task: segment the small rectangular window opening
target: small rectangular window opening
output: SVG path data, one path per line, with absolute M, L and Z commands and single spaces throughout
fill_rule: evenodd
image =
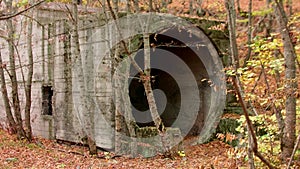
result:
M 45 115 L 52 115 L 52 99 L 53 93 L 52 86 L 42 86 L 42 107 L 43 111 L 42 114 Z

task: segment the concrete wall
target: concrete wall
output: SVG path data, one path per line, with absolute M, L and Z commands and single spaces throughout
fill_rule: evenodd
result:
M 71 23 L 67 21 L 68 17 L 68 13 L 65 5 L 50 3 L 44 5 L 33 11 L 34 20 L 33 25 L 32 44 L 34 60 L 34 70 L 32 90 L 32 108 L 31 118 L 33 133 L 36 136 L 53 139 L 58 139 L 76 142 L 82 142 L 82 138 L 85 136 L 80 121 L 81 112 L 77 112 L 73 96 L 76 89 L 73 85 L 74 73 L 74 59 L 72 56 L 73 44 L 71 42 Z M 112 113 L 108 113 L 110 109 L 111 97 L 112 90 L 108 88 L 106 82 L 110 82 L 109 75 L 104 67 L 101 70 L 103 75 L 102 84 L 106 84 L 98 87 L 99 101 L 106 104 L 102 108 L 109 114 L 108 119 L 102 121 L 102 115 L 95 115 L 95 136 L 97 141 L 97 145 L 104 148 L 112 148 L 113 134 L 110 130 L 112 124 L 111 120 Z M 22 71 L 26 75 L 27 54 L 26 43 L 26 17 L 19 16 L 14 19 L 14 25 L 16 25 L 16 32 L 17 36 L 15 40 L 17 51 L 16 56 L 20 57 L 20 64 L 18 57 L 16 63 L 19 85 L 19 90 L 22 109 L 24 110 L 25 100 L 23 83 L 22 82 Z M 92 56 L 88 53 L 90 46 L 87 42 L 91 35 L 93 27 L 98 26 L 102 21 L 101 19 L 90 22 L 93 16 L 88 17 L 82 16 L 84 19 L 80 19 L 80 30 L 79 32 L 82 56 L 85 62 L 93 61 L 87 57 Z M 45 114 L 43 105 L 48 101 L 43 99 L 43 86 L 48 87 L 53 91 L 52 104 L 52 114 Z M 1 46 L 0 47 L 4 63 L 8 62 L 8 44 L 4 39 L 0 39 Z M 3 102 L 0 102 L 1 111 L 0 114 L 0 124 L 5 128 L 7 125 Z M 85 13 L 96 12 L 91 9 L 80 9 L 80 13 L 84 10 Z M 1 27 L 5 31 L 5 21 L 1 21 Z M 107 48 L 105 43 L 101 48 Z M 9 78 L 7 75 L 6 79 L 9 83 Z M 8 90 L 10 90 L 10 85 L 8 82 Z M 103 59 L 104 62 L 108 59 Z M 108 121 L 109 124 L 104 123 Z
M 34 18 L 39 22 L 34 22 L 33 28 L 33 32 L 34 70 L 32 93 L 32 125 L 34 135 L 53 139 L 57 139 L 75 142 L 81 142 L 85 136 L 85 127 L 86 121 L 83 120 L 86 115 L 82 110 L 82 101 L 80 95 L 81 90 L 79 85 L 77 61 L 72 54 L 74 47 L 71 35 L 71 24 L 68 20 L 68 14 L 64 6 L 49 3 L 34 11 Z M 83 8 L 79 10 L 83 12 L 81 17 L 79 29 L 80 43 L 86 88 L 92 97 L 91 102 L 93 113 L 91 116 L 93 121 L 93 125 L 96 142 L 99 147 L 110 149 L 114 148 L 114 109 L 113 102 L 114 96 L 112 75 L 114 61 L 120 58 L 110 57 L 110 49 L 117 44 L 119 36 L 116 32 L 116 28 L 111 24 L 105 26 L 105 19 L 103 15 L 90 15 L 97 10 Z M 15 24 L 20 35 L 18 39 L 19 42 L 17 46 L 19 50 L 20 61 L 22 65 L 26 65 L 26 41 L 25 17 L 21 16 L 16 18 Z M 208 112 L 215 113 L 208 107 L 213 99 L 218 99 L 218 95 L 212 94 L 212 96 L 199 100 L 204 107 L 200 107 L 200 113 L 195 133 L 200 133 L 202 127 L 211 128 L 204 121 L 208 121 L 211 115 L 210 114 L 202 115 Z M 53 113 L 50 115 L 45 115 L 43 109 L 45 102 L 43 98 L 43 86 L 48 87 L 53 91 L 52 103 Z M 192 60 L 186 60 L 186 58 L 181 58 L 187 62 L 192 68 L 193 73 L 205 72 L 206 67 L 200 64 L 208 64 L 205 66 L 212 66 L 214 61 L 210 59 L 210 63 L 204 63 L 198 64 Z M 126 23 L 128 31 L 123 34 L 127 39 L 136 28 L 129 29 L 139 24 Z M 18 70 L 19 85 L 22 103 L 24 103 L 24 93 L 21 81 L 21 67 Z M 2 101 L 1 103 L 0 121 L 1 125 L 6 126 L 6 121 L 5 114 Z M 7 56 L 7 43 L 0 38 L 2 56 Z M 226 47 L 224 37 L 211 37 L 216 39 L 217 45 Z M 204 86 L 200 86 L 200 90 L 204 92 L 200 95 L 206 95 L 205 92 L 210 92 L 213 90 Z M 158 23 L 154 29 L 160 30 L 168 26 Z M 200 81 L 204 78 L 209 78 L 207 72 L 200 76 L 196 81 Z M 176 53 L 183 56 L 182 50 Z M 24 73 L 26 74 L 26 68 L 23 68 Z M 7 62 L 8 58 L 3 59 Z M 191 109 L 191 106 L 185 109 Z M 216 121 L 215 117 L 211 119 Z M 180 105 L 183 107 L 188 105 Z

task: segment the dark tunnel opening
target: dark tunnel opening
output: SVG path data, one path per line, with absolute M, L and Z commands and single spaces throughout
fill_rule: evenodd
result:
M 152 87 L 159 112 L 163 122 L 166 127 L 176 127 L 175 121 L 177 120 L 181 109 L 187 114 L 194 107 L 198 112 L 194 120 L 194 123 L 192 128 L 185 129 L 185 123 L 190 123 L 189 121 L 181 122 L 180 129 L 183 134 L 198 135 L 203 127 L 206 114 L 209 110 L 210 102 L 210 94 L 211 88 L 208 82 L 209 77 L 204 65 L 198 55 L 203 55 L 210 56 L 209 52 L 207 48 L 194 45 L 201 43 L 201 39 L 191 35 L 190 33 L 184 30 L 179 31 L 178 29 L 174 28 L 166 31 L 162 34 L 154 34 L 150 36 L 150 43 L 152 47 L 151 54 L 151 76 L 154 77 L 152 83 Z M 154 126 L 143 85 L 142 84 L 137 73 L 131 65 L 130 72 L 131 79 L 129 82 L 129 92 L 133 115 L 139 127 Z M 181 71 L 181 66 L 172 61 L 168 55 L 174 55 L 186 65 L 197 83 L 197 94 L 200 99 L 195 103 L 193 97 L 184 98 L 180 97 L 185 94 L 188 95 L 192 95 L 196 92 L 191 91 L 189 80 L 191 80 L 186 78 L 185 73 Z M 138 64 L 143 68 L 143 62 L 144 52 L 141 48 L 137 53 L 135 59 Z M 179 34 L 180 39 L 184 39 L 185 43 L 164 34 Z M 170 73 L 159 68 L 155 68 L 155 65 L 161 65 L 161 64 L 173 71 Z M 179 84 L 173 77 L 175 73 L 179 78 L 180 76 L 182 82 Z M 183 101 L 194 106 L 185 105 L 182 105 L 182 99 L 186 99 Z M 162 54 L 158 48 L 168 52 Z
M 173 77 L 165 71 L 157 69 L 151 69 L 151 75 L 153 79 L 151 83 L 152 88 L 156 102 L 157 108 L 160 115 L 163 120 L 163 122 L 166 127 L 170 127 L 173 124 L 177 117 L 180 109 L 180 101 L 181 99 L 179 86 L 178 85 Z M 132 80 L 130 84 L 129 89 L 130 100 L 133 107 L 137 110 L 133 110 L 133 115 L 139 127 L 154 126 L 154 123 L 150 115 L 150 112 L 146 112 L 149 108 L 148 102 L 142 82 L 138 79 L 139 75 L 136 75 Z

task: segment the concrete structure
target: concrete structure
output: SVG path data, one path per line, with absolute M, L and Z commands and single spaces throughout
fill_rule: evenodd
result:
M 152 48 L 151 57 L 152 75 L 157 77 L 153 83 L 156 98 L 163 99 L 156 102 L 166 127 L 178 127 L 184 135 L 191 134 L 198 134 L 203 142 L 207 140 L 217 124 L 224 108 L 226 86 L 220 54 L 227 52 L 228 42 L 224 33 L 216 28 L 222 23 L 212 21 L 188 19 L 193 23 L 201 27 L 204 31 L 188 27 L 190 24 L 170 15 L 152 15 L 149 30 Z M 32 123 L 34 135 L 52 139 L 57 139 L 75 142 L 82 142 L 84 137 L 85 115 L 82 105 L 80 84 L 78 62 L 72 55 L 74 48 L 71 35 L 71 24 L 68 20 L 69 16 L 66 6 L 50 3 L 42 6 L 34 10 L 34 17 L 36 21 L 33 28 L 34 72 L 32 111 Z M 128 85 L 128 89 L 125 104 L 129 101 L 130 109 L 123 108 L 124 111 L 130 111 L 140 127 L 152 124 L 142 85 L 137 79 L 128 77 L 134 77 L 138 74 L 131 64 L 126 61 L 124 49 L 120 43 L 120 38 L 130 42 L 133 50 L 141 47 L 142 41 L 139 35 L 141 30 L 139 21 L 135 15 L 124 16 L 119 21 L 122 36 L 117 32 L 117 28 L 114 22 L 108 19 L 104 13 L 96 14 L 97 10 L 81 8 L 81 17 L 79 29 L 80 41 L 85 87 L 92 99 L 89 106 L 92 110 L 93 129 L 97 146 L 108 149 L 113 149 L 115 140 L 115 105 L 119 102 L 115 95 L 116 91 L 115 80 L 117 73 L 124 63 L 127 67 L 128 79 L 123 85 Z M 21 32 L 26 32 L 23 26 L 25 16 L 19 16 L 16 21 L 17 29 L 20 33 L 18 46 L 20 59 L 20 63 L 18 71 L 21 80 L 21 67 L 26 74 L 26 51 L 25 36 Z M 142 68 L 143 66 L 143 49 L 131 54 Z M 2 126 L 6 126 L 4 108 L 0 115 L 0 122 Z M 1 50 L 3 57 L 7 51 L 7 45 L 1 39 Z M 143 15 L 138 19 L 145 21 L 150 15 Z M 20 84 L 20 94 L 24 88 Z M 24 97 L 20 98 L 24 101 Z

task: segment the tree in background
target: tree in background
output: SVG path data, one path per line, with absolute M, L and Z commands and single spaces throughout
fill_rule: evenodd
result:
M 32 41 L 32 36 L 33 18 L 32 13 L 30 13 L 28 14 L 27 23 L 27 47 L 28 63 L 27 67 L 28 71 L 27 73 L 27 77 L 26 81 L 24 78 L 24 74 L 22 75 L 25 88 L 25 95 L 26 99 L 25 106 L 25 126 L 26 126 L 25 130 L 27 138 L 30 140 L 32 139 L 31 119 L 31 107 L 32 99 L 31 94 L 32 86 L 33 68 L 33 60 Z M 29 5 L 32 5 L 33 0 L 29 0 Z
M 142 28 L 144 26 L 143 33 L 143 41 L 144 47 L 143 45 L 144 55 L 144 69 L 141 68 L 132 57 L 127 45 L 126 44 L 124 40 L 121 41 L 122 46 L 125 50 L 125 51 L 134 67 L 138 72 L 142 83 L 143 84 L 148 103 L 152 119 L 158 132 L 161 139 L 163 150 L 165 156 L 172 156 L 170 149 L 166 142 L 166 130 L 164 126 L 163 122 L 159 114 L 151 85 L 151 81 L 155 79 L 151 76 L 151 68 L 150 61 L 151 63 L 150 48 L 151 50 L 150 43 L 150 35 L 147 33 L 149 28 L 149 18 L 148 17 L 148 21 L 145 25 L 141 25 Z M 109 0 L 107 0 L 107 4 L 109 9 L 109 11 L 112 15 L 112 17 L 115 21 L 118 20 L 118 15 L 117 15 L 115 10 L 113 10 L 112 6 Z M 149 6 L 150 12 L 153 11 L 153 2 L 149 0 Z M 119 36 L 122 37 L 121 33 L 120 28 L 117 22 L 115 22 L 116 24 Z M 140 12 L 139 8 L 137 3 L 136 9 L 135 9 L 137 13 Z M 136 153 L 132 152 L 132 155 Z M 120 141 L 122 140 L 116 140 L 118 141 L 116 142 Z M 120 122 L 116 122 L 117 124 Z M 139 22 L 141 23 L 140 19 Z M 130 126 L 129 129 L 130 131 Z
M 289 158 L 292 154 L 295 142 L 296 136 L 296 97 L 295 95 L 297 90 L 296 69 L 296 54 L 292 40 L 290 30 L 288 26 L 288 19 L 285 11 L 283 5 L 283 1 L 275 0 L 274 9 L 277 22 L 280 30 L 281 36 L 283 43 L 283 53 L 285 61 L 285 100 L 285 114 L 286 112 L 285 123 L 283 133 L 284 134 L 282 140 L 281 144 L 282 154 L 283 159 Z
M 25 131 L 23 125 L 19 96 L 18 92 L 19 92 L 18 82 L 16 70 L 15 46 L 15 28 L 12 19 L 8 19 L 4 22 L 6 23 L 7 38 L 9 59 L 9 65 L 8 65 L 6 70 L 11 82 L 11 87 L 12 107 L 14 115 L 14 118 L 10 118 L 11 106 L 9 103 L 5 103 L 7 113 L 10 126 L 16 129 L 12 129 L 13 131 L 17 133 L 19 138 L 23 138 L 26 137 Z M 12 0 L 4 0 L 7 11 L 11 11 L 15 12 L 15 10 L 12 4 Z M 3 91 L 2 92 L 5 102 L 9 96 L 7 96 L 7 92 Z M 2 69 L 6 68 L 2 64 Z M 3 80 L 6 77 L 2 77 Z M 4 85 L 4 82 L 1 83 Z M 15 126 L 11 125 L 15 124 Z
M 276 138 L 280 138 L 276 141 L 280 142 L 281 151 L 281 155 L 283 159 L 293 158 L 293 148 L 296 148 L 295 144 L 296 134 L 296 102 L 297 88 L 296 71 L 297 73 L 296 64 L 297 60 L 295 48 L 295 37 L 294 33 L 289 26 L 289 19 L 286 14 L 283 2 L 277 0 L 272 2 L 267 0 L 267 6 L 272 3 L 274 11 L 265 9 L 263 9 L 259 12 L 255 11 L 255 13 L 251 12 L 251 8 L 249 6 L 248 21 L 249 26 L 248 41 L 248 54 L 245 59 L 244 68 L 240 68 L 239 70 L 237 65 L 234 65 L 238 68 L 234 71 L 243 79 L 243 86 L 238 88 L 239 90 L 243 89 L 247 91 L 246 96 L 248 103 L 255 103 L 256 108 L 262 110 L 259 114 L 264 116 L 269 119 L 272 118 L 268 113 L 270 108 L 270 111 L 277 122 L 277 129 L 271 129 L 278 131 Z M 254 146 L 250 146 L 253 150 L 255 155 L 257 155 L 255 148 L 259 145 L 261 148 L 260 150 L 269 146 L 264 143 L 260 142 L 255 143 L 255 140 L 262 140 L 262 136 L 258 136 L 258 139 L 254 138 Z M 232 17 L 229 12 L 228 20 L 229 30 L 231 32 L 230 37 L 231 42 L 236 41 L 232 36 Z M 263 89 L 265 90 L 261 96 L 257 96 L 254 91 L 257 86 L 262 84 L 264 85 Z M 250 88 L 253 81 L 252 75 L 258 72 L 254 70 L 261 70 L 254 85 L 252 91 Z M 252 30 L 251 16 L 257 19 L 260 16 L 259 24 L 258 22 Z M 245 116 L 248 126 L 248 134 L 253 132 L 249 128 L 249 120 Z M 231 46 L 231 50 L 232 56 L 236 56 L 234 50 L 234 46 Z M 270 21 L 272 17 L 276 17 L 277 24 Z M 272 167 L 262 159 L 261 159 L 268 167 Z M 276 34 L 276 28 L 279 28 L 279 34 Z M 267 25 L 261 24 L 266 20 Z M 253 40 L 251 34 L 256 36 Z M 280 97 L 281 99 L 276 100 L 276 97 Z M 293 10 L 288 7 L 289 12 Z M 240 101 L 244 99 L 239 96 Z M 291 4 L 292 0 L 286 3 Z M 252 99 L 257 97 L 259 100 Z M 265 35 L 262 34 L 265 29 Z M 281 39 L 277 35 L 281 35 Z M 255 51 L 251 54 L 251 50 Z M 284 75 L 284 79 L 280 78 Z M 265 99 L 265 103 L 261 102 Z M 252 105 L 248 107 L 254 108 Z M 281 110 L 285 108 L 285 112 Z M 284 122 L 282 116 L 285 117 Z M 258 116 L 251 119 L 258 118 Z M 266 103 L 268 106 L 266 109 Z M 227 6 L 228 11 L 230 10 Z M 263 75 L 264 79 L 261 78 Z
M 12 0 L 4 0 L 4 2 L 0 1 L 5 7 L 0 12 L 1 14 L 0 19 L 5 23 L 6 29 L 0 33 L 0 38 L 1 38 L 7 41 L 8 49 L 9 60 L 9 64 L 5 64 L 0 52 L 0 61 L 1 67 L 0 69 L 1 87 L 2 96 L 4 103 L 9 129 L 13 133 L 17 133 L 18 138 L 25 138 L 30 142 L 32 138 L 31 121 L 30 112 L 31 114 L 31 90 L 33 70 L 33 63 L 32 40 L 32 23 L 33 25 L 32 14 L 29 10 L 45 1 L 46 0 L 39 1 L 37 2 L 31 1 L 27 3 L 18 2 L 19 9 L 12 3 L 16 3 Z M 21 63 L 20 55 L 18 51 L 18 47 L 16 43 L 18 37 L 15 26 L 14 22 L 14 18 L 26 12 L 29 11 L 28 15 L 23 15 L 27 17 L 26 26 L 24 29 L 27 28 L 26 34 L 27 43 L 26 41 L 27 53 L 27 63 Z M 25 105 L 26 106 L 22 107 L 20 98 L 19 98 L 23 91 L 20 90 L 20 85 L 23 85 L 25 94 Z M 25 113 L 25 126 L 24 126 L 22 117 L 22 113 L 23 109 Z M 17 72 L 21 72 L 21 79 L 18 79 Z M 27 69 L 27 77 L 25 77 L 24 70 Z M 9 80 L 5 77 L 9 76 Z M 7 84 L 11 84 L 9 88 Z M 12 91 L 10 95 L 8 91 Z M 21 83 L 17 82 L 21 80 Z
M 73 58 L 75 61 L 76 59 L 77 66 L 79 70 L 79 77 L 78 75 L 80 86 L 80 97 L 82 105 L 82 112 L 84 113 L 83 118 L 84 126 L 82 126 L 82 127 L 87 138 L 87 142 L 89 147 L 89 151 L 91 155 L 96 155 L 97 153 L 97 148 L 95 142 L 93 116 L 93 107 L 91 104 L 91 99 L 89 95 L 88 88 L 88 82 L 89 80 L 87 76 L 84 76 L 84 71 L 82 58 L 79 41 L 78 24 L 78 2 L 77 0 L 73 0 L 72 2 L 73 6 L 72 15 L 72 41 L 74 45 Z

